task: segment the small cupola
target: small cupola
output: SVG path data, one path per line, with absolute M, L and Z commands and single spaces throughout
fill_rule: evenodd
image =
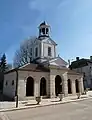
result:
M 46 23 L 45 21 L 41 23 L 38 28 L 39 28 L 39 37 L 49 37 L 50 26 L 47 24 Z

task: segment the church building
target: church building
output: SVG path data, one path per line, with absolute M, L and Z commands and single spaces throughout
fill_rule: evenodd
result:
M 70 95 L 76 95 L 76 93 L 80 92 L 81 94 L 84 92 L 83 79 L 83 74 L 81 74 L 69 69 L 67 66 L 68 66 L 67 62 L 61 58 L 62 57 L 56 55 L 56 46 L 57 46 L 56 42 L 51 39 L 49 32 L 50 34 L 50 27 L 46 22 L 42 22 L 39 26 L 39 34 L 37 38 L 35 40 L 31 41 L 30 49 L 31 51 L 31 56 L 30 56 L 32 61 L 36 60 L 36 63 L 29 63 L 24 65 L 24 66 L 7 71 L 4 76 L 4 81 L 3 94 L 13 99 L 17 94 L 19 99 L 19 100 L 32 99 L 33 99 L 38 96 L 42 96 L 44 98 L 49 98 L 56 97 L 59 95 L 57 94 L 63 93 L 65 97 L 69 96 Z

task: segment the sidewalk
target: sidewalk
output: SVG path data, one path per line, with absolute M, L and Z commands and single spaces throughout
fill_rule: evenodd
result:
M 80 99 L 77 99 L 77 96 L 71 96 L 63 98 L 63 100 L 61 101 L 59 101 L 59 98 L 46 99 L 42 99 L 40 104 L 38 106 L 37 103 L 35 100 L 19 101 L 19 103 L 18 108 L 14 107 L 16 106 L 16 103 L 14 102 L 0 102 L 0 112 L 10 111 L 17 110 L 25 109 L 32 108 L 40 107 L 54 105 L 58 104 L 62 104 L 72 102 L 79 101 L 92 98 L 92 94 L 91 96 L 92 92 L 91 94 L 83 95 L 82 94 Z

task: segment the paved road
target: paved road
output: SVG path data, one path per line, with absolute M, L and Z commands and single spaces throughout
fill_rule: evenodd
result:
M 88 99 L 88 100 L 81 101 L 79 102 L 75 102 L 64 104 L 55 105 L 51 106 L 39 107 L 40 108 L 27 109 L 18 111 L 6 112 L 5 113 L 7 116 L 8 120 L 92 120 L 92 99 Z

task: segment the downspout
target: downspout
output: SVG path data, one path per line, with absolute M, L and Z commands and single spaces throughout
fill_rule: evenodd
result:
M 16 107 L 17 109 L 18 105 L 18 69 L 15 69 L 16 75 L 16 86 L 15 95 Z

